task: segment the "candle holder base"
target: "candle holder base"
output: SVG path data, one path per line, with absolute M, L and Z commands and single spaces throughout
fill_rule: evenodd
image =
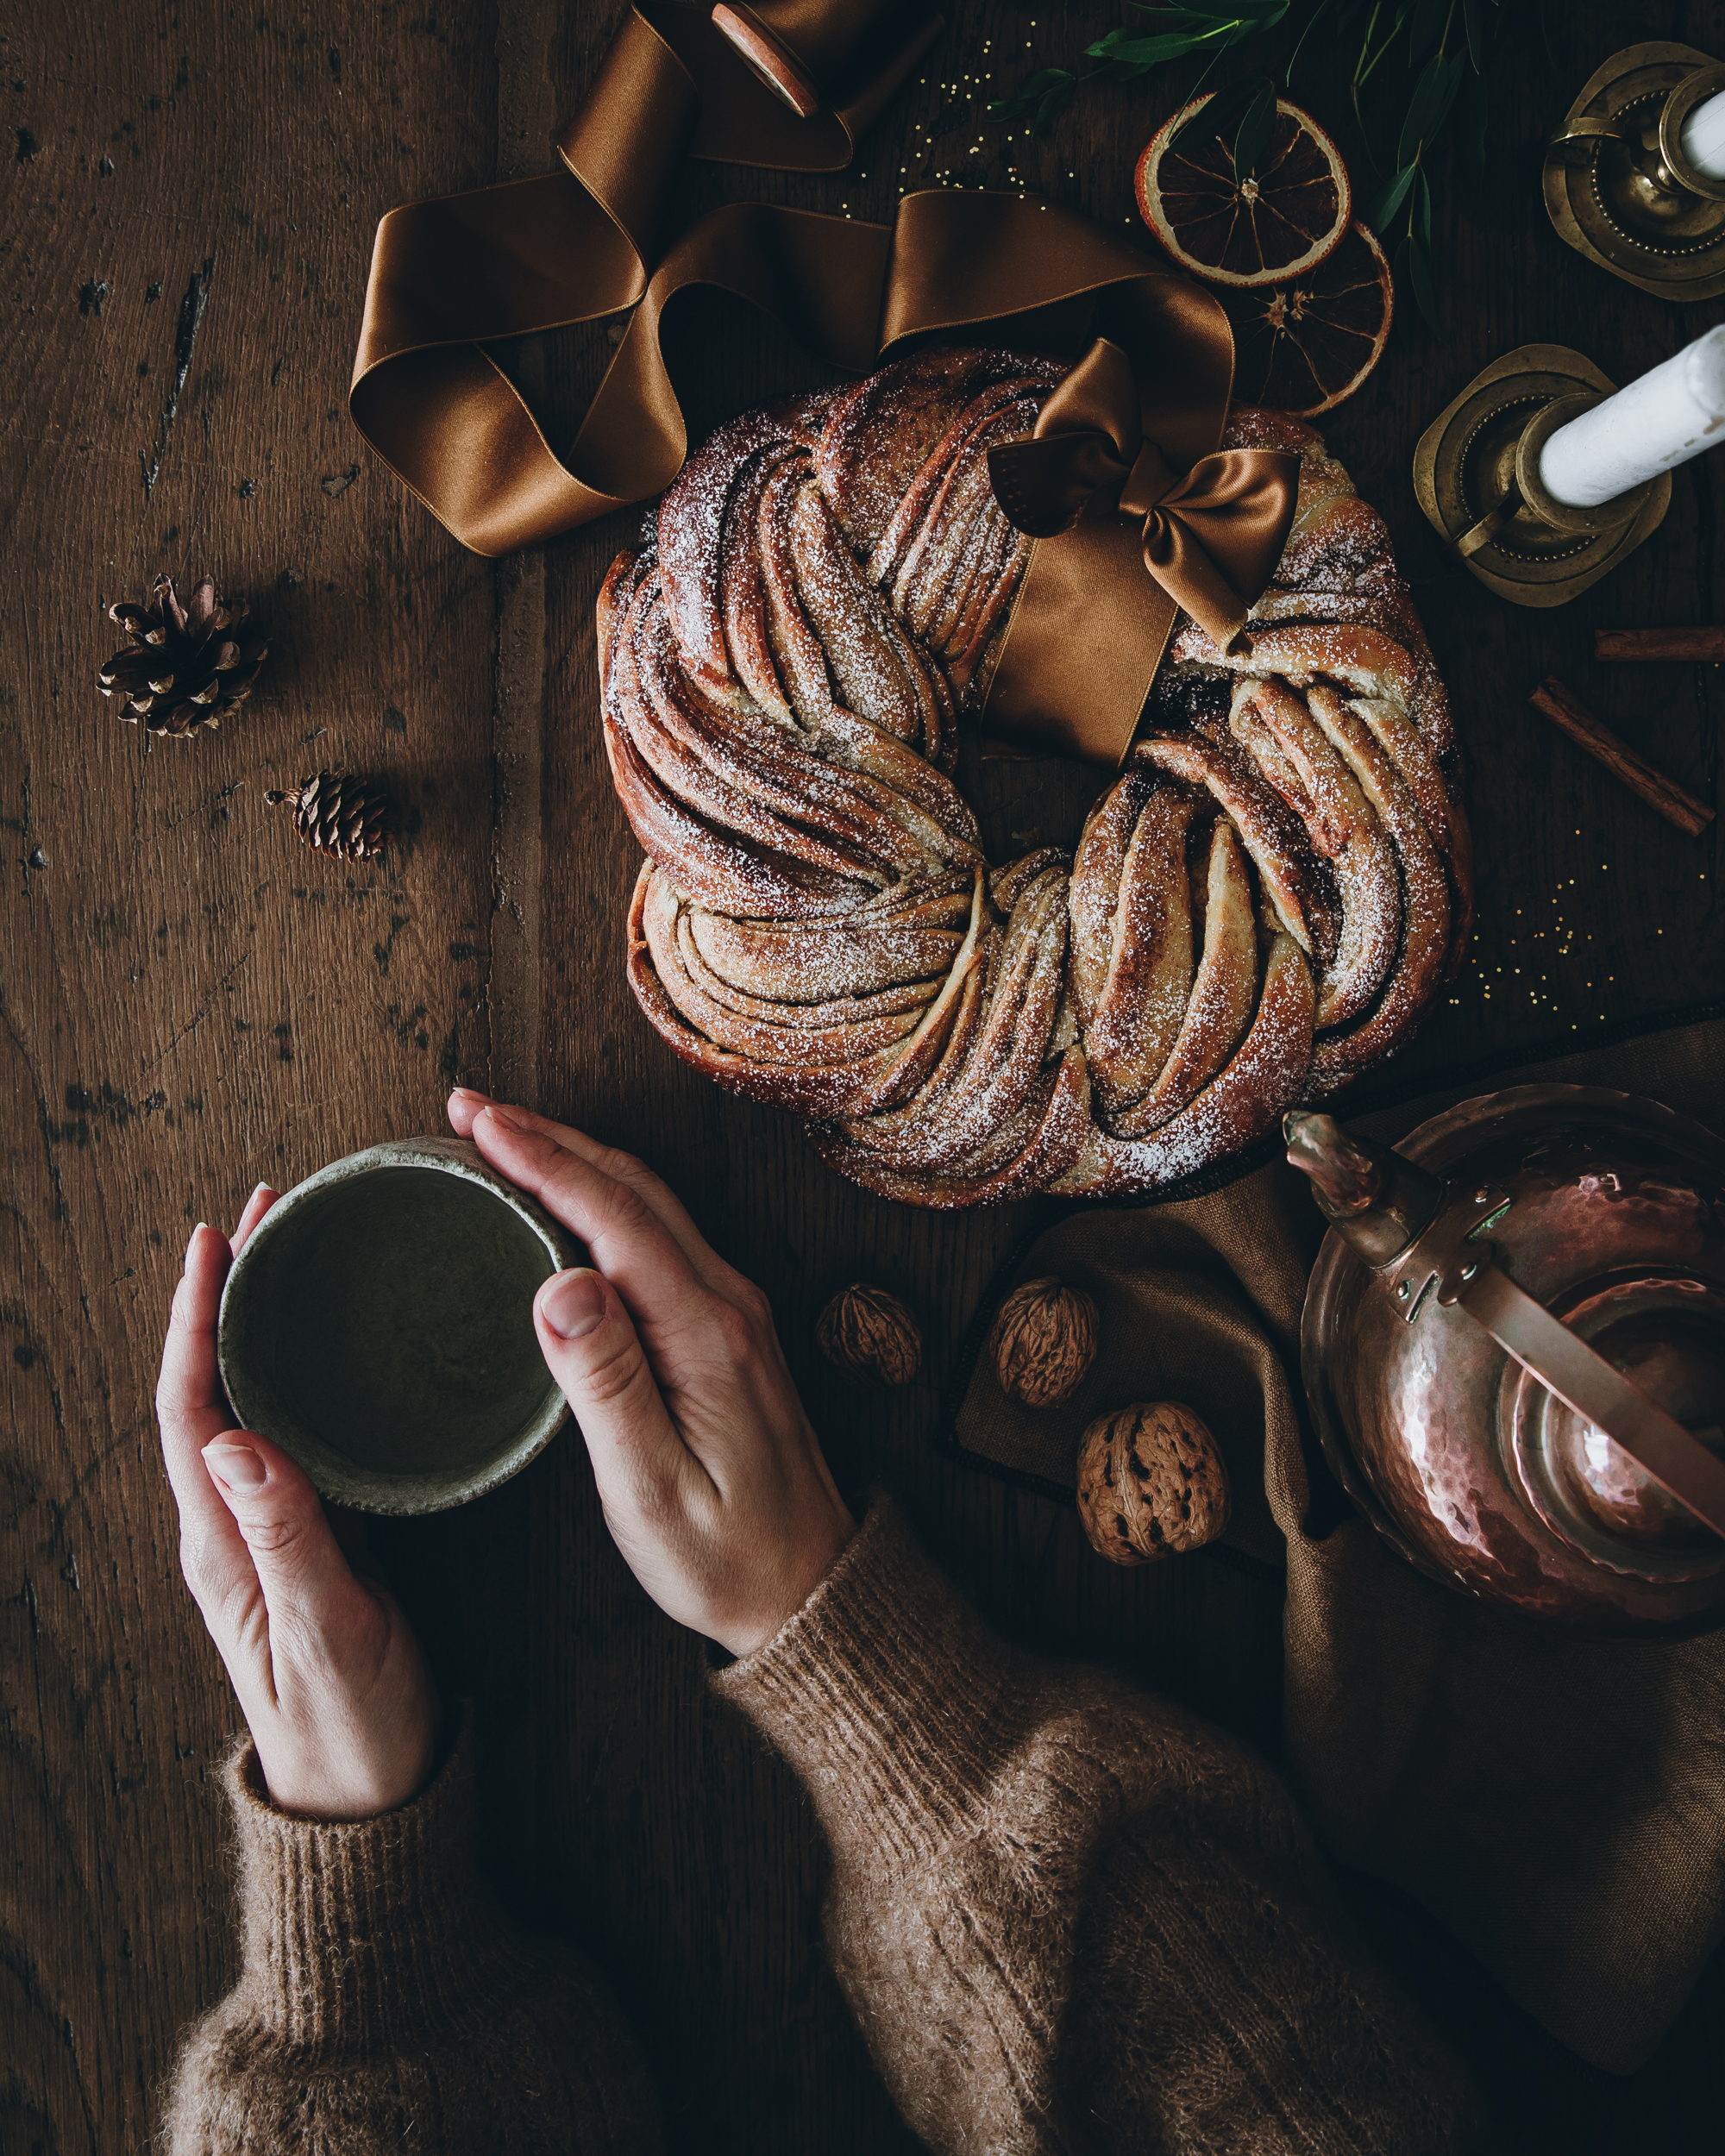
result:
M 1498 595 L 1519 605 L 1545 608 L 1565 604 L 1614 569 L 1659 526 L 1672 492 L 1670 473 L 1661 473 L 1628 494 L 1594 509 L 1577 509 L 1555 501 L 1538 479 L 1539 454 L 1554 430 L 1615 392 L 1616 386 L 1584 355 L 1564 347 L 1537 344 L 1520 347 L 1493 362 L 1450 404 L 1420 438 L 1413 464 L 1416 495 L 1427 518 L 1472 574 Z
M 1681 149 L 1682 124 L 1698 103 L 1725 88 L 1725 68 L 1692 47 L 1664 41 L 1629 46 L 1609 59 L 1587 80 L 1546 154 L 1542 183 L 1548 212 L 1559 236 L 1585 258 L 1645 291 L 1672 301 L 1698 301 L 1725 294 L 1725 185 L 1698 172 Z

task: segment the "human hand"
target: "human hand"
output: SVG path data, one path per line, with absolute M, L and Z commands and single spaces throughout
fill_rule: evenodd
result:
M 203 1223 L 192 1233 L 172 1307 L 156 1398 L 165 1462 L 179 1511 L 181 1569 L 240 1699 L 273 1802 L 283 1810 L 331 1821 L 365 1819 L 404 1805 L 423 1786 L 434 1765 L 439 1706 L 417 1642 L 392 1595 L 370 1571 L 349 1565 L 310 1479 L 284 1451 L 260 1435 L 233 1429 L 216 1361 L 220 1296 L 230 1263 L 277 1195 L 261 1184 L 248 1202 L 231 1243 Z
M 531 1195 L 585 1243 L 598 1269 L 570 1269 L 546 1282 L 535 1299 L 535 1326 L 549 1366 L 570 1401 L 586 1441 L 610 1532 L 642 1586 L 666 1613 L 740 1656 L 765 1643 L 807 1598 L 855 1531 L 785 1363 L 765 1295 L 711 1250 L 668 1188 L 637 1161 L 568 1128 L 462 1088 L 450 1098 L 449 1120 L 499 1174 Z

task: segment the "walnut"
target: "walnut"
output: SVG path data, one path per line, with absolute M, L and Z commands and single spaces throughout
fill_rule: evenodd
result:
M 1065 1401 L 1076 1390 L 1094 1362 L 1098 1345 L 1098 1310 L 1089 1294 L 1065 1285 L 1052 1275 L 1022 1284 L 1006 1299 L 990 1333 L 988 1346 L 1003 1392 L 1029 1406 L 1041 1407 Z
M 831 1299 L 817 1321 L 817 1343 L 825 1357 L 852 1381 L 894 1388 L 909 1383 L 920 1366 L 922 1343 L 919 1325 L 905 1303 L 884 1289 L 855 1282 Z
M 1191 1409 L 1176 1402 L 1129 1406 L 1091 1422 L 1080 1441 L 1077 1495 L 1080 1515 L 1091 1544 L 1102 1556 L 1120 1565 L 1135 1565 L 1201 1546 L 1218 1538 L 1227 1524 L 1232 1500 L 1226 1470 L 1210 1430 Z

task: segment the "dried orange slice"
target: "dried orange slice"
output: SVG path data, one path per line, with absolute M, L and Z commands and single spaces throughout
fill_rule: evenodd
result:
M 1233 145 L 1213 135 L 1172 148 L 1173 136 L 1210 101 L 1210 93 L 1172 116 L 1139 157 L 1135 190 L 1140 213 L 1164 248 L 1186 270 L 1218 287 L 1250 288 L 1285 284 L 1314 270 L 1341 244 L 1352 218 L 1352 188 L 1334 141 L 1302 108 L 1279 98 L 1266 147 L 1249 173 L 1236 178 Z
M 1393 315 L 1393 282 L 1389 262 L 1375 235 L 1356 221 L 1338 248 L 1310 274 L 1272 289 L 1222 290 L 1217 295 L 1233 326 L 1236 357 L 1233 394 L 1235 403 L 1267 405 L 1308 420 L 1327 412 L 1362 385 L 1386 348 Z

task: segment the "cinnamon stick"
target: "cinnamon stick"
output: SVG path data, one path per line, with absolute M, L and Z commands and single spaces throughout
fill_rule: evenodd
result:
M 1537 709 L 1668 821 L 1692 837 L 1698 836 L 1714 818 L 1714 812 L 1650 765 L 1584 706 L 1570 690 L 1554 677 L 1548 677 L 1532 693 L 1530 702 Z
M 1662 661 L 1725 662 L 1725 627 L 1703 625 L 1630 630 L 1596 630 L 1596 661 L 1656 662 Z

